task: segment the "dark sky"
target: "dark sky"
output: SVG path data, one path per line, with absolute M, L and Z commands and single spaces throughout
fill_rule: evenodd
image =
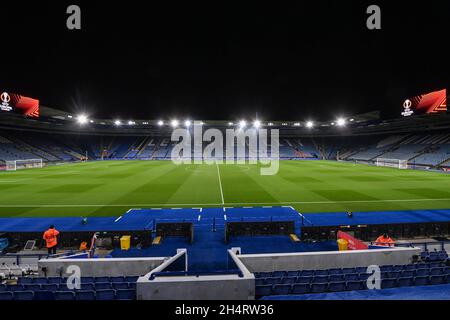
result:
M 223 119 L 254 118 L 256 113 L 263 120 L 285 120 L 324 119 L 382 109 L 384 117 L 397 117 L 401 111 L 401 104 L 406 97 L 442 88 L 449 88 L 450 78 L 449 55 L 447 45 L 450 33 L 450 1 L 427 1 L 416 4 L 411 1 L 368 2 L 344 0 L 336 1 L 290 1 L 281 6 L 280 2 L 217 1 L 200 2 L 196 1 L 69 1 L 0 1 L 0 24 L 2 32 L 0 82 L 0 89 L 39 98 L 43 105 L 74 112 L 85 111 L 93 116 L 111 118 L 157 118 L 186 117 L 201 119 Z M 66 6 L 71 3 L 80 5 L 82 12 L 82 31 L 66 30 Z M 369 4 L 379 4 L 382 11 L 382 30 L 371 31 L 366 28 L 366 9 Z

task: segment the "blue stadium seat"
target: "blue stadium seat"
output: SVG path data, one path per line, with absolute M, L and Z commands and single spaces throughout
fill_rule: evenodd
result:
M 271 295 L 272 287 L 272 285 L 264 285 L 262 286 L 256 286 L 255 289 L 255 295 L 258 296 L 267 296 Z
M 104 283 L 95 283 L 95 290 L 107 290 L 112 289 L 112 286 L 110 282 L 106 282 Z M 256 279 L 255 281 L 255 285 L 258 281 L 260 281 L 264 282 L 264 279 Z M 262 284 L 264 284 L 263 282 Z
M 393 271 L 397 271 L 400 272 L 404 270 L 404 265 L 394 265 L 392 268 Z
M 411 270 L 416 270 L 416 268 L 417 268 L 415 264 L 408 264 L 407 266 L 406 264 L 404 269 L 405 271 L 409 270 L 413 271 Z
M 366 281 L 370 276 L 370 274 L 366 273 L 360 273 L 359 276 L 359 280 L 364 281 Z
M 358 290 L 363 290 L 362 281 L 348 281 L 346 284 L 346 290 L 353 291 Z
M 300 275 L 299 273 L 299 275 L 303 277 L 304 276 L 314 276 L 314 272 L 315 274 L 314 270 L 302 270 Z
M 331 275 L 339 275 L 343 273 L 341 268 L 332 268 L 334 269 L 329 269 L 329 270 L 328 274 Z
M 328 289 L 330 292 L 334 292 L 345 291 L 346 289 L 346 283 L 344 282 L 330 282 L 328 288 Z
M 297 277 L 296 283 L 301 284 L 308 284 L 312 282 L 313 277 L 311 276 L 299 276 L 301 277 Z
M 397 284 L 396 283 L 396 279 L 382 279 L 381 283 L 381 287 L 382 289 L 391 288 L 395 288 Z
M 54 292 L 52 291 L 36 291 L 35 294 L 35 300 L 54 300 Z
M 359 279 L 359 274 L 353 273 L 348 273 L 350 274 L 345 274 L 344 277 L 345 281 L 358 281 Z
M 109 283 L 96 283 L 96 289 L 109 289 L 111 288 L 111 284 Z M 256 286 L 260 285 L 264 285 L 265 283 L 265 279 L 261 278 L 255 278 L 255 284 Z M 100 285 L 106 285 L 104 286 L 108 285 L 109 287 L 110 288 L 103 287 L 101 288 L 97 286 Z
M 289 294 L 291 289 L 291 285 L 288 285 L 280 284 L 278 285 L 274 285 L 272 289 L 272 295 L 287 295 Z
M 282 284 L 292 284 L 296 283 L 297 278 L 295 277 L 286 277 L 282 279 Z
M 4 284 L 0 284 L 0 292 L 8 291 L 7 290 L 7 286 Z
M 446 277 L 443 275 L 434 275 L 430 276 L 430 284 L 433 285 L 437 285 L 446 283 Z
M 126 276 L 125 279 L 125 281 L 129 283 L 133 282 L 137 282 L 137 281 L 139 277 L 140 276 Z
M 305 283 L 301 284 L 297 283 L 292 286 L 291 293 L 294 294 L 302 294 L 309 293 L 310 291 L 310 285 Z
M 115 277 L 110 277 L 110 280 L 109 281 L 113 283 L 127 282 L 125 281 L 125 277 L 121 276 L 113 276 Z
M 397 285 L 398 287 L 402 287 L 413 286 L 414 284 L 414 278 L 412 277 L 401 277 L 397 279 Z
M 96 299 L 99 300 L 114 300 L 115 298 L 115 291 L 111 289 L 109 290 L 97 290 L 96 293 Z M 269 291 L 270 293 L 270 290 Z
M 28 291 L 37 291 L 41 290 L 41 285 L 37 284 L 25 284 L 24 287 L 25 290 Z
M 47 280 L 48 283 L 51 284 L 58 284 L 65 283 L 65 278 L 59 277 L 48 277 Z
M 33 282 L 33 278 L 25 277 L 19 277 L 17 280 L 17 284 L 32 284 Z
M 24 301 L 25 300 L 33 300 L 34 298 L 34 292 L 32 291 L 17 291 L 15 292 L 14 293 L 14 300 Z
M 416 286 L 420 286 L 429 285 L 429 277 L 427 276 L 416 276 L 414 279 L 414 283 Z
M 2 291 L 1 293 L 0 291 L 0 301 L 9 301 L 13 300 L 13 292 L 6 291 Z
M 400 277 L 401 273 L 400 271 L 391 271 L 393 272 L 388 272 L 388 277 L 386 278 L 391 278 L 396 279 Z
M 355 273 L 367 273 L 367 267 L 357 267 L 356 266 L 354 274 Z
M 394 271 L 393 265 L 385 265 L 380 267 L 381 272 L 387 272 Z
M 311 293 L 321 293 L 326 292 L 328 287 L 328 283 L 312 283 L 311 286 Z
M 328 276 L 314 276 L 313 281 L 312 279 L 312 283 L 327 283 L 328 281 Z
M 8 285 L 7 288 L 7 290 L 12 292 L 19 291 L 24 291 L 25 289 L 23 285 Z
M 444 274 L 450 274 L 450 267 L 445 267 L 443 270 Z
M 342 273 L 345 274 L 351 274 L 358 273 L 355 270 L 355 268 L 345 268 L 341 269 Z
M 418 276 L 428 276 L 429 274 L 429 269 L 425 269 L 426 268 L 422 269 L 417 269 L 416 272 L 415 276 L 417 277 Z
M 285 276 L 286 272 L 284 271 L 273 271 L 272 273 L 272 277 L 274 278 L 278 277 L 280 278 Z
M 297 271 L 287 271 L 286 277 L 296 277 L 300 275 L 298 274 L 302 272 Z
M 105 277 L 101 276 L 103 277 L 95 277 L 94 280 L 95 283 L 99 282 L 100 283 L 110 282 L 110 281 L 109 277 Z
M 95 288 L 94 283 L 81 283 L 81 287 L 80 290 L 85 291 L 95 291 Z
M 57 284 L 41 284 L 43 285 L 39 285 L 41 286 L 41 290 L 46 291 L 58 291 L 59 289 L 59 285 Z
M 404 270 L 403 272 L 402 270 L 400 277 L 414 277 L 415 275 L 415 270 Z
M 43 277 L 38 277 L 40 278 L 35 278 L 33 283 L 36 284 L 47 284 L 48 282 L 47 278 Z
M 96 298 L 95 291 L 87 290 L 78 290 L 80 291 L 76 291 L 75 295 L 75 299 L 78 300 L 89 300 L 87 301 L 95 300 Z
M 75 293 L 71 291 L 55 291 L 54 294 L 55 300 L 75 300 Z
M 92 283 L 96 282 L 95 281 L 94 277 L 81 277 L 81 284 Z
M 314 272 L 314 276 L 328 276 L 328 270 L 317 270 Z
M 136 296 L 136 294 L 135 290 L 132 290 L 129 289 L 125 290 L 116 290 L 116 300 L 135 300 Z
M 329 280 L 327 281 L 332 282 L 340 282 L 345 281 L 345 279 L 344 275 L 340 274 L 333 274 L 329 276 Z
M 434 263 L 429 263 L 428 265 L 430 269 L 433 268 L 438 268 L 442 267 L 442 264 L 439 262 L 432 262 Z
M 113 289 L 118 290 L 120 290 L 129 289 L 128 284 L 128 283 L 123 282 L 125 283 L 112 283 L 112 285 Z
M 443 273 L 443 269 L 441 268 L 430 268 L 430 275 L 442 275 Z
M 269 285 L 280 284 L 282 278 L 276 277 L 272 277 L 270 278 L 265 278 L 265 284 Z

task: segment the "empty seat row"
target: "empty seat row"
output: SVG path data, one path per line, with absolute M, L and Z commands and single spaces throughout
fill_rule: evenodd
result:
M 62 283 L 60 284 L 28 284 L 6 285 L 0 285 L 0 291 L 72 291 L 77 289 L 70 289 L 66 283 Z M 100 283 L 81 283 L 79 290 L 87 291 L 92 290 L 98 290 L 113 289 L 117 290 L 122 289 L 136 289 L 136 282 L 130 282 L 132 283 L 124 282 L 116 283 L 106 282 Z
M 114 290 L 111 289 L 107 290 L 95 290 L 97 291 L 86 290 L 74 292 L 70 291 L 18 291 L 14 292 L 8 291 L 0 292 L 0 301 L 3 300 L 134 300 L 136 295 L 135 290 L 126 289 L 124 290 Z
M 325 276 L 338 275 L 355 274 L 367 273 L 367 267 L 359 267 L 355 268 L 340 268 L 320 270 L 308 270 L 286 271 L 260 272 L 255 272 L 254 274 L 256 278 L 285 277 L 313 276 Z M 409 271 L 414 270 L 425 269 L 438 268 L 443 267 L 443 264 L 434 262 L 435 263 L 422 263 L 418 264 L 398 265 L 389 265 L 381 266 L 380 269 L 383 272 L 400 271 Z
M 106 282 L 117 283 L 128 282 L 126 283 L 136 282 L 138 278 L 137 276 L 117 276 L 115 277 L 81 277 L 81 283 L 104 283 Z M 18 280 L 18 284 L 59 284 L 66 283 L 67 278 L 61 277 L 19 277 Z
M 367 281 L 357 280 L 354 281 L 327 282 L 319 283 L 306 283 L 284 284 L 273 284 L 256 285 L 255 290 L 255 295 L 259 297 L 263 296 L 272 295 L 304 294 L 309 293 L 314 293 L 335 292 L 344 291 L 367 290 Z M 432 276 L 404 277 L 393 279 L 382 279 L 380 285 L 381 289 L 400 287 L 414 286 L 437 285 L 450 283 L 450 275 L 449 277 L 442 275 L 434 275 Z

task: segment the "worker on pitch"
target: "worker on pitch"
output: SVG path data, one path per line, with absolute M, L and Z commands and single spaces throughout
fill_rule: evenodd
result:
M 54 225 L 51 225 L 48 230 L 44 232 L 43 237 L 43 238 L 46 242 L 46 246 L 48 250 L 48 254 L 56 254 L 57 242 L 57 236 L 59 235 L 59 231 L 55 229 Z

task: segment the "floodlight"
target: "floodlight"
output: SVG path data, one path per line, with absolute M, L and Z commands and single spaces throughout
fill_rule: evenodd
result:
M 338 118 L 336 122 L 338 126 L 343 127 L 341 126 L 345 126 L 346 122 L 347 121 L 343 118 Z
M 186 120 L 184 123 L 186 127 L 190 127 L 191 125 L 191 121 L 190 120 Z
M 294 123 L 294 126 L 300 126 L 300 124 L 301 123 L 298 122 Z
M 163 126 L 164 124 L 165 123 L 161 120 L 160 120 L 157 122 L 158 126 Z
M 259 120 L 255 120 L 253 123 L 254 127 L 258 129 L 259 128 L 261 127 L 261 122 Z
M 233 122 L 228 122 L 228 125 L 231 126 L 233 125 Z
M 114 123 L 116 126 L 119 126 L 123 123 L 119 120 L 115 120 Z
M 83 114 L 79 115 L 77 118 L 77 122 L 80 124 L 85 124 L 89 121 L 87 116 Z
M 306 123 L 306 127 L 309 128 L 313 128 L 314 124 L 313 121 L 307 121 Z
M 269 121 L 268 126 L 273 126 L 274 125 L 271 121 L 270 123 Z
M 241 120 L 240 122 L 239 120 L 239 126 L 240 128 L 244 128 L 246 125 L 246 121 L 245 120 Z
M 179 123 L 178 120 L 172 120 L 171 123 L 172 128 L 173 127 L 177 127 Z
M 130 120 L 129 122 L 128 120 L 128 125 L 135 125 L 135 121 Z

